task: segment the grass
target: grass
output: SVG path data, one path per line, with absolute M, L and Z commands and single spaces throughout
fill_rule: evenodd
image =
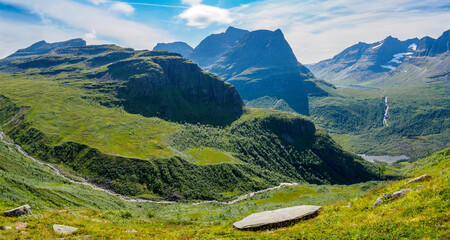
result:
M 396 155 L 407 154 L 413 161 L 426 156 L 426 152 L 435 152 L 449 147 L 449 130 L 450 123 L 449 112 L 450 106 L 449 89 L 441 82 L 433 82 L 429 83 L 416 83 L 405 86 L 397 86 L 383 87 L 379 90 L 353 89 L 336 89 L 341 96 L 335 96 L 323 98 L 311 98 L 311 119 L 318 125 L 327 129 L 336 141 L 342 145 L 346 150 L 373 155 Z M 383 115 L 385 108 L 381 96 L 388 96 L 390 110 L 389 127 L 382 126 Z
M 12 231 L 1 231 L 0 239 L 57 239 L 64 237 L 53 232 L 51 228 L 54 223 L 78 227 L 78 231 L 66 237 L 73 238 L 88 235 L 95 239 L 286 239 L 427 239 L 444 239 L 448 237 L 450 200 L 449 191 L 450 149 L 435 154 L 418 162 L 414 171 L 410 173 L 410 178 L 427 173 L 432 176 L 431 181 L 403 185 L 409 178 L 400 181 L 381 184 L 374 182 L 346 186 L 330 185 L 304 185 L 289 187 L 256 195 L 249 199 L 232 205 L 210 204 L 193 205 L 183 204 L 127 203 L 91 189 L 64 182 L 40 166 L 22 157 L 14 150 L 0 144 L 0 158 L 2 165 L 0 180 L 5 180 L 9 176 L 20 177 L 21 184 L 8 182 L 1 187 L 18 188 L 25 183 L 27 187 L 20 191 L 22 202 L 4 201 L 7 191 L 0 191 L 0 212 L 23 203 L 30 203 L 35 211 L 33 215 L 16 218 L 6 218 L 0 215 L 0 226 L 13 226 Z M 290 227 L 273 230 L 252 232 L 234 230 L 231 224 L 252 213 L 303 204 L 311 204 L 324 205 L 323 209 L 316 218 L 300 222 Z M 372 208 L 373 201 L 384 193 L 396 191 L 405 187 L 414 189 L 402 199 L 390 202 L 376 208 Z M 44 191 L 35 191 L 42 188 L 40 184 L 46 185 L 50 192 L 58 193 L 61 198 L 48 198 Z M 17 222 L 28 222 L 27 227 L 21 231 L 13 228 Z M 88 201 L 82 201 L 86 196 L 98 205 L 93 205 Z M 22 164 L 27 164 L 27 171 L 23 170 Z M 46 179 L 41 183 L 37 183 L 37 179 Z M 29 199 L 40 199 L 31 203 Z M 136 233 L 125 232 L 136 229 Z M 344 207 L 350 201 L 351 207 Z M 79 205 L 69 204 L 77 201 Z M 17 168 L 14 163 L 20 163 Z M 39 172 L 45 173 L 42 177 Z
M 52 139 L 51 145 L 58 145 L 68 141 L 73 141 L 91 146 L 107 154 L 135 158 L 147 159 L 157 157 L 169 156 L 174 154 L 164 142 L 166 136 L 177 129 L 177 125 L 155 118 L 146 118 L 139 115 L 129 114 L 121 109 L 103 107 L 89 97 L 93 92 L 79 87 L 80 85 L 87 84 L 87 80 L 79 80 L 71 85 L 60 81 L 37 76 L 29 77 L 12 77 L 7 74 L 0 73 L 0 94 L 10 98 L 18 106 L 29 106 L 31 109 L 25 120 L 33 123 L 33 127 L 45 133 Z
M 239 163 L 240 161 L 236 159 L 229 153 L 224 152 L 213 148 L 207 147 L 203 148 L 195 148 L 184 151 L 195 158 L 198 164 L 203 165 L 214 164 L 227 163 L 236 164 L 234 163 Z

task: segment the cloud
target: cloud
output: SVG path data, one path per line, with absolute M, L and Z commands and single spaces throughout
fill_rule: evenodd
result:
M 0 0 L 1 2 L 17 6 L 26 9 L 31 12 L 53 20 L 49 22 L 35 24 L 40 30 L 52 32 L 52 39 L 64 40 L 53 35 L 60 34 L 65 37 L 69 36 L 74 37 L 88 36 L 96 42 L 103 41 L 112 41 L 125 46 L 141 49 L 150 49 L 159 42 L 169 42 L 174 39 L 169 33 L 164 30 L 140 23 L 123 19 L 113 14 L 109 11 L 98 7 L 84 4 L 69 0 L 60 0 L 56 1 L 50 0 L 42 0 L 38 1 L 32 0 L 22 0 L 18 2 L 14 0 Z M 45 35 L 35 31 L 30 32 L 36 33 L 36 37 L 32 34 L 17 34 L 21 32 L 29 31 L 29 25 L 25 26 L 15 24 L 19 28 L 1 28 L 0 35 L 0 41 L 3 49 L 4 38 L 9 35 L 24 35 L 28 36 L 28 41 L 38 41 L 43 39 L 47 40 Z M 14 25 L 16 21 L 10 21 Z
M 187 4 L 193 6 L 193 5 L 197 5 L 201 4 L 202 0 L 182 0 L 183 5 L 184 4 Z
M 199 4 L 202 1 L 197 1 L 189 0 L 189 2 L 194 3 L 191 7 L 184 11 L 179 15 L 179 18 L 187 20 L 187 25 L 190 26 L 200 28 L 205 28 L 214 23 L 223 24 L 231 24 L 234 20 L 231 18 L 229 10 L 207 5 Z M 185 2 L 185 0 L 182 1 Z
M 112 4 L 110 8 L 111 10 L 116 11 L 122 13 L 126 15 L 131 15 L 134 11 L 135 9 L 130 5 L 126 3 L 122 2 L 117 2 L 113 4 Z
M 108 1 L 106 0 L 88 0 L 91 2 L 96 5 L 103 4 L 101 3 L 105 3 Z
M 445 2 L 438 0 L 379 0 L 375 1 L 357 0 L 326 0 L 322 1 L 308 0 L 301 1 L 295 0 L 263 0 L 230 9 L 231 15 L 236 20 L 233 25 L 250 30 L 263 29 L 273 29 L 281 28 L 300 62 L 305 63 L 313 63 L 333 56 L 348 47 L 361 41 L 366 42 L 377 42 L 390 35 L 403 39 L 426 36 L 438 37 L 444 31 L 448 29 L 450 20 L 449 7 Z

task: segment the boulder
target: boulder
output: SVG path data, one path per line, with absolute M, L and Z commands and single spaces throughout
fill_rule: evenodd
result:
M 10 210 L 4 212 L 3 215 L 7 217 L 17 217 L 28 214 L 32 214 L 32 211 L 30 206 L 28 205 L 24 205 L 17 208 Z
M 12 227 L 10 226 L 0 226 L 0 230 L 4 230 L 7 231 L 12 230 Z
M 53 229 L 56 233 L 61 234 L 69 234 L 74 232 L 78 230 L 79 229 L 74 227 L 61 225 L 55 224 L 53 225 Z
M 313 217 L 317 215 L 319 210 L 322 208 L 321 206 L 303 205 L 292 207 L 279 209 L 272 211 L 268 211 L 256 213 L 252 214 L 245 218 L 240 221 L 234 223 L 233 227 L 240 230 L 258 230 L 275 228 L 287 226 L 291 225 L 301 220 Z
M 406 182 L 405 185 L 411 183 L 420 182 L 427 181 L 431 180 L 431 176 L 427 174 L 423 174 L 425 175 L 420 176 L 410 180 L 411 181 Z
M 395 192 L 391 193 L 384 194 L 384 195 L 376 199 L 374 203 L 373 202 L 373 207 L 379 206 L 380 205 L 388 201 L 393 200 L 399 199 L 404 197 L 405 196 L 407 192 L 411 191 L 411 189 L 410 188 L 406 188 Z

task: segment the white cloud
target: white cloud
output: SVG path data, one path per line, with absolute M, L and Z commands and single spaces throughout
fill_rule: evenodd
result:
M 97 38 L 96 31 L 95 29 L 92 29 L 92 31 L 88 33 L 87 33 L 84 35 L 86 39 L 86 40 L 90 40 L 95 39 Z
M 127 15 L 131 15 L 134 11 L 135 9 L 130 5 L 126 3 L 122 2 L 119 2 L 112 4 L 110 8 L 111 10 L 119 12 Z
M 91 2 L 96 5 L 103 4 L 101 3 L 105 3 L 108 1 L 106 0 L 88 0 Z
M 182 0 L 183 5 L 184 4 L 187 4 L 193 6 L 193 5 L 197 5 L 201 4 L 202 0 Z
M 107 40 L 112 41 L 127 47 L 131 47 L 139 49 L 150 49 L 159 42 L 169 42 L 173 40 L 169 33 L 164 30 L 152 27 L 148 25 L 128 20 L 122 19 L 108 11 L 100 8 L 79 3 L 69 0 L 60 0 L 56 1 L 50 0 L 42 0 L 38 1 L 32 0 L 22 0 L 18 2 L 14 0 L 0 0 L 0 2 L 19 6 L 32 12 L 37 13 L 53 20 L 52 22 L 33 24 L 42 31 L 52 32 L 50 33 L 41 33 L 37 31 L 31 31 L 29 25 L 25 26 L 12 22 L 11 26 L 15 26 L 18 28 L 8 27 L 1 27 L 0 36 L 0 43 L 5 49 L 5 38 L 13 42 L 18 40 L 9 39 L 9 36 L 18 36 L 23 35 L 29 37 L 25 40 L 35 42 L 43 39 L 48 40 L 67 40 L 68 37 L 86 37 L 86 33 L 90 34 L 91 40 L 93 42 L 99 42 Z M 48 38 L 46 34 L 52 35 L 52 39 Z M 17 50 L 17 48 L 12 49 L 8 48 L 8 51 Z M 28 31 L 37 35 L 25 33 Z M 62 37 L 55 37 L 58 33 Z
M 205 28 L 214 23 L 223 24 L 231 24 L 234 20 L 231 18 L 229 10 L 207 5 L 197 4 L 199 5 L 194 5 L 181 13 L 179 16 L 182 19 L 187 19 L 187 25 L 199 28 Z M 189 2 L 195 2 L 194 0 Z
M 439 0 L 379 0 L 375 1 L 357 0 L 327 0 L 319 2 L 314 0 L 265 0 L 230 9 L 231 15 L 236 20 L 233 25 L 249 30 L 264 29 L 274 29 L 281 28 L 300 62 L 305 63 L 312 63 L 332 57 L 346 48 L 361 41 L 366 42 L 377 42 L 390 35 L 402 39 L 427 36 L 438 37 L 449 27 L 450 15 L 445 8 L 440 8 L 444 3 Z

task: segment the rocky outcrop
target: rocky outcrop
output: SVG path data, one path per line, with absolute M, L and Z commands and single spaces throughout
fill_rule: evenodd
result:
M 233 227 L 240 230 L 257 230 L 277 228 L 287 226 L 294 224 L 299 221 L 313 217 L 317 215 L 319 210 L 322 208 L 321 206 L 304 205 L 292 207 L 279 209 L 272 211 L 268 211 L 252 214 L 245 218 L 240 221 L 233 223 Z
M 3 215 L 7 217 L 17 217 L 28 214 L 32 214 L 32 210 L 30 206 L 28 205 L 24 205 L 17 208 L 10 210 L 4 212 Z
M 53 229 L 56 233 L 60 234 L 64 234 L 64 235 L 73 233 L 74 232 L 78 230 L 78 228 L 73 227 L 69 226 L 55 224 L 53 225 Z
M 124 100 L 123 104 L 128 112 L 141 114 L 149 117 L 154 116 L 175 121 L 208 123 L 215 124 L 227 119 L 228 122 L 237 119 L 242 113 L 243 101 L 240 96 L 235 87 L 221 80 L 217 77 L 202 71 L 197 65 L 181 57 L 175 56 L 156 56 L 149 59 L 134 59 L 121 61 L 108 66 L 109 72 L 113 78 L 123 80 L 118 89 L 118 97 Z
M 373 207 L 376 207 L 388 202 L 392 200 L 394 200 L 402 198 L 411 190 L 410 188 L 407 188 L 391 193 L 384 194 L 384 195 L 376 199 L 374 203 L 373 202 Z
M 428 181 L 431 180 L 431 176 L 427 174 L 425 174 L 423 175 L 410 180 L 409 181 L 405 183 L 405 185 L 408 184 L 418 182 Z

